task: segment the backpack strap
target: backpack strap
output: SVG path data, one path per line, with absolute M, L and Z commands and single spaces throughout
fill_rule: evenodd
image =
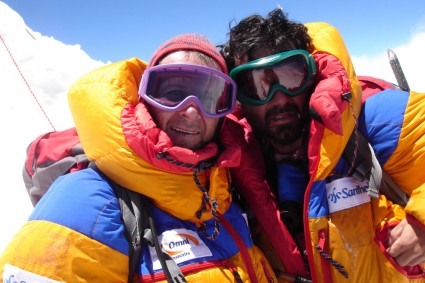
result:
M 375 187 L 390 200 L 394 203 L 405 207 L 409 199 L 409 197 L 395 182 L 390 175 L 385 172 L 380 165 L 374 153 L 373 149 L 369 143 L 372 158 L 372 162 L 371 179 L 375 183 Z M 370 180 L 369 184 L 372 182 Z
M 110 183 L 116 194 L 119 200 L 123 220 L 125 228 L 125 235 L 129 242 L 129 275 L 128 282 L 132 282 L 132 278 L 136 272 L 138 260 L 140 256 L 142 248 L 142 236 L 146 227 L 148 227 L 148 213 L 145 202 L 149 202 L 142 195 L 125 188 L 110 180 Z
M 369 179 L 370 177 L 372 165 L 371 152 L 369 148 L 368 143 L 357 127 L 355 127 L 348 141 L 343 153 L 343 157 L 350 163 L 350 170 L 348 174 L 356 179 L 360 180 Z
M 351 167 L 349 175 L 359 180 L 369 179 L 369 183 L 368 194 L 374 198 L 378 198 L 380 193 L 385 195 L 391 201 L 404 207 L 407 203 L 409 197 L 382 168 L 376 157 L 372 147 L 356 126 L 343 152 L 343 157 L 351 163 Z
M 152 215 L 148 215 L 148 220 L 150 229 L 146 229 L 144 235 L 144 239 L 148 242 L 150 246 L 154 246 L 163 271 L 169 283 L 182 283 L 187 282 L 179 267 L 170 255 L 165 252 L 165 251 L 159 243 L 155 224 L 154 219 Z M 145 200 L 147 200 L 145 196 Z
M 180 283 L 187 282 L 179 267 L 175 262 L 162 248 L 159 242 L 153 217 L 151 213 L 151 204 L 146 196 L 125 188 L 110 180 L 110 183 L 114 190 L 119 200 L 123 219 L 125 226 L 125 234 L 130 243 L 129 248 L 129 275 L 128 282 L 133 282 L 133 278 L 136 272 L 137 267 L 142 248 L 143 242 L 147 242 L 150 246 L 155 247 L 156 252 L 162 268 L 168 282 L 173 283 Z

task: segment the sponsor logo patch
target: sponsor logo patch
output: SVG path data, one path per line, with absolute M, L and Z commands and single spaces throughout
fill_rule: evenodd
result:
M 213 256 L 210 250 L 200 238 L 196 232 L 191 230 L 183 229 L 176 229 L 163 232 L 158 238 L 160 244 L 165 252 L 172 257 L 177 264 L 196 258 L 200 258 L 209 256 Z M 162 268 L 161 267 L 159 260 L 154 247 L 149 247 L 154 270 L 158 270 Z
M 3 283 L 58 283 L 62 281 L 59 281 L 53 280 L 46 277 L 35 274 L 19 268 L 15 266 L 8 264 L 7 263 L 4 267 L 3 275 Z
M 330 183 L 326 184 L 327 196 L 328 204 L 330 213 L 336 212 L 363 204 L 371 201 L 371 199 L 367 192 L 367 190 L 369 187 L 367 180 L 361 181 L 355 179 L 351 177 L 347 177 L 338 179 Z

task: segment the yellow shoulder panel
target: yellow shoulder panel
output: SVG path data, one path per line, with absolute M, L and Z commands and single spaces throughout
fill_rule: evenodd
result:
M 308 23 L 304 25 L 308 28 L 308 32 L 312 40 L 314 48 L 313 54 L 318 52 L 330 54 L 339 59 L 343 66 L 349 78 L 351 86 L 351 104 L 341 114 L 343 134 L 342 136 L 336 134 L 325 127 L 321 144 L 320 155 L 321 160 L 316 177 L 316 180 L 324 179 L 331 171 L 339 159 L 354 128 L 355 122 L 353 114 L 358 117 L 361 107 L 361 88 L 356 76 L 350 57 L 343 40 L 338 30 L 329 24 L 324 22 L 317 22 L 315 23 Z

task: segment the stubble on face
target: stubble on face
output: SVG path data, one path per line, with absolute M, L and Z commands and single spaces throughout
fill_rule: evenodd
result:
M 268 110 L 265 115 L 264 136 L 275 143 L 278 143 L 282 145 L 289 145 L 293 143 L 297 140 L 302 136 L 303 128 L 303 121 L 302 116 L 299 109 L 296 105 L 292 104 L 287 105 L 282 107 L 276 106 Z M 287 122 L 279 122 L 279 117 L 283 116 L 290 120 Z
M 261 138 L 266 138 L 275 145 L 280 145 L 284 147 L 290 146 L 299 141 L 303 134 L 305 126 L 309 119 L 307 94 L 302 94 L 293 98 L 292 102 L 277 102 L 274 97 L 275 102 L 271 101 L 267 103 L 274 103 L 274 106 L 268 105 L 252 106 L 242 105 L 242 110 L 253 130 L 255 134 Z M 278 48 L 270 49 L 259 48 L 251 51 L 249 55 L 247 53 L 235 57 L 236 66 L 248 63 L 250 61 L 261 58 L 287 50 L 295 49 L 295 45 L 288 41 Z M 287 95 L 283 93 L 276 95 Z
M 202 147 L 204 142 L 201 138 L 201 128 L 202 124 L 198 121 L 186 121 L 188 120 L 178 116 L 173 119 L 169 120 L 169 123 L 165 126 L 165 130 L 168 135 L 173 141 L 174 145 L 188 148 L 194 150 L 198 149 Z
M 260 140 L 265 139 L 272 143 L 277 151 L 283 151 L 291 150 L 292 147 L 299 142 L 303 134 L 305 125 L 308 121 L 308 105 L 303 106 L 296 103 L 290 103 L 282 104 L 277 104 L 269 108 L 268 105 L 254 106 L 243 105 L 242 110 L 250 125 L 252 126 L 254 133 Z

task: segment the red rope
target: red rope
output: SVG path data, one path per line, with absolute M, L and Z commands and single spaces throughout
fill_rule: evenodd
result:
M 20 75 L 23 80 L 28 88 L 33 97 L 44 116 L 47 120 L 50 125 L 55 132 L 56 130 L 53 124 L 49 118 L 47 114 L 40 103 L 37 97 L 31 88 L 25 77 L 21 71 L 17 63 L 9 49 L 6 43 L 1 35 L 0 34 L 0 38 L 7 51 L 10 56 Z

